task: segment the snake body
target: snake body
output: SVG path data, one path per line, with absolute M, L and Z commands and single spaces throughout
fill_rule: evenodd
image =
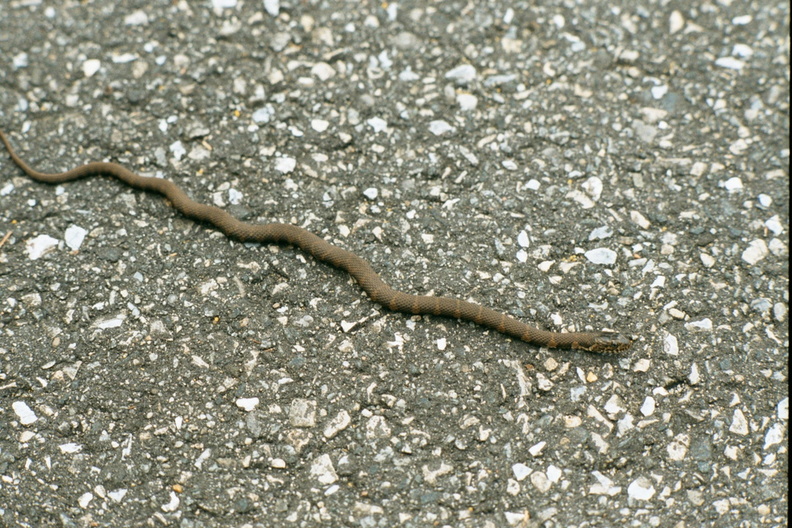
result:
M 142 177 L 116 163 L 102 162 L 89 163 L 62 173 L 45 173 L 34 170 L 15 153 L 5 135 L 0 130 L 0 139 L 8 151 L 13 162 L 32 179 L 51 184 L 57 184 L 90 176 L 105 175 L 115 178 L 133 188 L 163 195 L 169 200 L 173 207 L 186 217 L 215 226 L 229 238 L 243 242 L 276 243 L 296 246 L 318 260 L 349 273 L 374 302 L 393 311 L 413 314 L 443 316 L 473 322 L 534 345 L 555 348 L 569 348 L 601 353 L 617 353 L 630 347 L 632 341 L 621 334 L 614 332 L 554 332 L 538 329 L 505 314 L 477 304 L 450 297 L 411 295 L 390 288 L 363 258 L 334 245 L 304 229 L 291 224 L 275 223 L 255 225 L 242 222 L 218 207 L 198 203 L 189 198 L 184 191 L 171 181 L 154 177 Z

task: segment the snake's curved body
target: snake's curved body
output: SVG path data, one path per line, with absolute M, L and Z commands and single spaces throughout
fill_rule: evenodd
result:
M 55 184 L 95 175 L 111 176 L 136 189 L 164 195 L 181 214 L 197 221 L 213 225 L 228 237 L 243 242 L 278 243 L 296 246 L 317 259 L 349 273 L 373 301 L 391 310 L 406 313 L 450 317 L 473 322 L 534 345 L 555 348 L 571 348 L 603 353 L 616 353 L 630 348 L 631 340 L 616 332 L 585 332 L 563 333 L 542 330 L 523 323 L 510 316 L 479 305 L 456 298 L 413 295 L 397 291 L 388 286 L 363 258 L 329 243 L 315 234 L 294 225 L 278 223 L 255 225 L 242 222 L 218 207 L 198 203 L 189 198 L 185 192 L 171 181 L 154 177 L 142 177 L 115 163 L 95 162 L 86 164 L 65 172 L 50 174 L 37 171 L 28 166 L 14 151 L 4 134 L 0 130 L 0 138 L 13 160 L 29 177 L 41 182 Z

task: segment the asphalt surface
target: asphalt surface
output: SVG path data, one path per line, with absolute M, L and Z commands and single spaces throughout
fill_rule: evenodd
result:
M 0 152 L 0 526 L 46 527 L 473 526 L 785 526 L 788 504 L 789 3 L 781 2 L 408 2 L 394 3 L 263 1 L 81 2 L 7 0 L 0 3 L 0 127 L 34 168 L 58 172 L 88 161 L 113 160 L 139 173 L 173 179 L 197 200 L 223 207 L 248 222 L 293 222 L 368 259 L 392 286 L 414 293 L 460 296 L 555 330 L 611 328 L 637 336 L 631 351 L 619 357 L 539 349 L 458 320 L 392 314 L 369 301 L 348 277 L 289 247 L 242 245 L 174 213 L 166 201 L 100 177 L 54 186 L 32 182 Z

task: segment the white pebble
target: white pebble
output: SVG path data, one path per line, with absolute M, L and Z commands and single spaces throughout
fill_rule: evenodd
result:
M 630 483 L 627 490 L 629 497 L 636 500 L 648 500 L 652 498 L 656 491 L 650 480 L 645 477 L 640 477 Z
M 748 422 L 744 414 L 741 409 L 735 409 L 729 431 L 735 434 L 743 436 L 747 435 L 749 432 Z
M 666 334 L 663 339 L 663 349 L 664 353 L 673 356 L 677 356 L 679 351 L 678 342 L 677 337 L 671 334 Z
M 674 10 L 671 14 L 669 20 L 669 32 L 672 34 L 676 33 L 682 29 L 685 24 L 685 20 L 683 16 L 680 11 Z
M 341 431 L 347 428 L 351 422 L 351 418 L 349 414 L 346 410 L 342 410 L 331 420 L 327 423 L 323 431 L 324 436 L 329 439 L 334 437 Z
M 372 127 L 374 133 L 378 133 L 383 131 L 387 129 L 387 122 L 379 117 L 373 117 L 366 121 L 368 125 Z
M 527 252 L 521 249 L 522 250 L 517 251 L 516 256 L 517 260 L 522 263 L 523 263 L 527 262 L 528 258 L 528 256 Z
M 64 239 L 67 246 L 73 250 L 78 250 L 81 246 L 88 231 L 78 226 L 72 225 L 67 228 L 64 235 Z
M 252 398 L 240 398 L 235 401 L 236 405 L 240 408 L 248 412 L 252 411 L 259 405 L 260 401 L 256 396 Z
M 776 321 L 783 322 L 786 318 L 788 311 L 786 303 L 779 302 L 774 304 L 773 309 L 773 315 Z
M 87 492 L 83 494 L 78 498 L 78 503 L 80 507 L 84 509 L 87 508 L 94 496 L 91 492 Z
M 529 448 L 529 452 L 532 456 L 536 457 L 541 454 L 542 451 L 546 445 L 546 442 L 542 441 L 538 443 Z
M 648 229 L 652 224 L 639 212 L 635 210 L 630 210 L 630 217 L 632 222 L 636 224 L 643 229 Z
M 478 98 L 471 94 L 461 93 L 456 95 L 456 101 L 462 111 L 470 111 L 474 110 L 477 106 Z
M 689 329 L 703 330 L 707 331 L 712 330 L 713 326 L 712 322 L 709 318 L 705 318 L 699 321 L 693 321 L 685 324 L 685 327 Z
M 445 78 L 453 80 L 460 84 L 466 84 L 476 79 L 477 73 L 475 68 L 469 64 L 462 64 L 452 69 L 445 73 Z
M 320 119 L 313 119 L 311 122 L 311 128 L 317 132 L 324 132 L 328 128 L 330 123 L 328 121 Z
M 732 177 L 725 181 L 719 182 L 719 186 L 725 189 L 731 193 L 741 191 L 744 187 L 742 182 L 739 177 Z
M 435 120 L 430 122 L 429 129 L 431 133 L 437 136 L 447 133 L 456 131 L 454 130 L 456 129 L 445 121 L 441 120 Z
M 749 24 L 753 19 L 751 15 L 741 15 L 743 16 L 738 16 L 733 18 L 732 20 L 732 24 L 736 26 Z
M 610 265 L 616 263 L 617 253 L 607 248 L 598 248 L 587 251 L 584 256 L 591 262 L 597 264 Z
M 766 243 L 761 239 L 755 239 L 749 243 L 749 247 L 743 252 L 741 258 L 746 262 L 753 265 L 766 258 L 769 254 L 769 250 Z
M 729 146 L 729 150 L 732 154 L 737 155 L 742 155 L 749 147 L 748 143 L 743 139 L 738 139 Z
M 371 200 L 375 200 L 378 196 L 378 189 L 376 188 L 371 187 L 364 190 L 363 193 L 365 197 Z
M 524 480 L 527 476 L 531 474 L 533 470 L 529 467 L 521 463 L 517 463 L 512 466 L 512 470 L 515 477 L 518 481 Z
M 743 44 L 737 44 L 733 45 L 732 55 L 743 58 L 749 58 L 753 55 L 754 51 L 750 46 Z
M 688 376 L 688 380 L 691 385 L 698 385 L 701 379 L 698 367 L 696 363 L 692 363 L 690 372 Z
M 144 25 L 148 24 L 149 20 L 146 12 L 142 10 L 138 10 L 124 17 L 124 24 L 130 26 Z
M 757 200 L 758 204 L 761 208 L 766 208 L 770 207 L 771 204 L 772 206 L 772 197 L 766 194 L 762 193 L 757 196 Z
M 97 59 L 87 59 L 82 65 L 82 70 L 85 76 L 89 78 L 93 76 L 101 67 L 101 62 Z
M 776 410 L 778 418 L 782 420 L 788 420 L 789 399 L 788 396 L 780 401 L 777 405 Z
M 26 241 L 26 251 L 30 260 L 36 260 L 56 248 L 59 242 L 58 240 L 47 235 L 40 235 L 32 239 Z
M 275 164 L 275 170 L 284 174 L 291 173 L 295 169 L 296 165 L 296 159 L 287 156 L 283 156 L 276 159 Z
M 530 240 L 529 236 L 527 232 L 523 230 L 519 234 L 517 240 L 518 245 L 524 248 L 528 248 L 530 245 Z
M 212 0 L 212 7 L 215 9 L 232 8 L 236 6 L 238 0 Z
M 80 451 L 82 447 L 80 444 L 74 443 L 66 443 L 58 446 L 62 454 L 71 454 L 76 453 Z
M 540 188 L 540 182 L 535 179 L 531 179 L 525 184 L 525 188 L 536 191 Z
M 169 149 L 174 156 L 177 161 L 182 159 L 185 154 L 186 154 L 186 150 L 181 141 L 176 141 L 169 146 Z
M 446 349 L 447 345 L 447 340 L 444 338 L 438 338 L 436 342 L 438 350 L 442 351 Z
M 170 499 L 168 503 L 161 505 L 161 509 L 165 512 L 173 512 L 177 510 L 180 504 L 180 499 L 174 491 L 170 491 Z
M 656 402 L 652 396 L 648 396 L 644 401 L 639 411 L 645 416 L 650 416 L 655 412 Z
M 687 453 L 689 444 L 689 436 L 683 434 L 679 434 L 674 439 L 666 448 L 669 456 L 669 459 L 673 461 L 680 461 L 684 459 Z
M 718 66 L 725 68 L 736 70 L 741 70 L 746 64 L 742 61 L 733 57 L 723 57 L 716 60 L 715 63 Z
M 38 419 L 33 411 L 29 407 L 26 403 L 21 401 L 17 401 L 12 404 L 12 408 L 17 416 L 18 416 L 22 425 L 29 425 L 37 421 Z
M 268 14 L 273 17 L 277 17 L 279 13 L 280 5 L 279 0 L 263 0 L 264 7 Z
M 777 423 L 770 427 L 770 428 L 766 434 L 765 439 L 764 448 L 765 450 L 774 445 L 779 444 L 783 441 L 784 435 L 784 428 L 782 424 Z
M 512 160 L 505 160 L 501 162 L 502 166 L 508 170 L 517 170 L 518 167 L 516 163 Z
M 711 255 L 705 253 L 701 253 L 700 255 L 700 259 L 702 263 L 706 268 L 710 268 L 713 267 L 716 261 L 715 260 Z
M 336 71 L 333 67 L 328 64 L 324 62 L 319 62 L 314 65 L 311 70 L 312 74 L 320 79 L 320 80 L 325 81 L 331 78 L 336 75 Z
M 599 177 L 593 176 L 584 181 L 581 186 L 584 191 L 596 202 L 600 199 L 603 188 L 603 182 Z
M 545 473 L 540 471 L 536 471 L 531 474 L 530 478 L 531 482 L 537 490 L 543 493 L 549 490 L 552 484 L 547 477 Z
M 267 123 L 271 120 L 275 113 L 274 109 L 271 105 L 267 105 L 254 111 L 251 117 L 254 122 L 258 124 Z
M 602 226 L 592 230 L 588 238 L 589 241 L 605 239 L 613 235 L 613 230 L 608 226 Z
M 338 476 L 335 470 L 331 459 L 328 454 L 322 454 L 314 460 L 310 467 L 310 475 L 322 484 L 332 484 L 338 480 Z

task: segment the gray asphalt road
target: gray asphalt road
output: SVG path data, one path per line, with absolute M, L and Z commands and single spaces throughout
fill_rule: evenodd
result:
M 779 2 L 434 2 L 366 3 L 230 0 L 154 2 L 63 2 L 12 0 L 0 2 L 0 126 L 25 158 L 41 170 L 58 171 L 94 160 L 115 160 L 138 172 L 173 179 L 197 200 L 221 206 L 248 222 L 293 222 L 365 257 L 395 287 L 414 293 L 460 296 L 555 330 L 612 328 L 638 336 L 630 352 L 620 357 L 538 349 L 461 321 L 390 313 L 369 301 L 348 277 L 289 247 L 242 245 L 176 214 L 164 200 L 101 177 L 52 187 L 30 181 L 0 152 L 0 526 L 178 526 L 182 527 L 335 526 L 785 526 L 788 516 L 789 3 Z

